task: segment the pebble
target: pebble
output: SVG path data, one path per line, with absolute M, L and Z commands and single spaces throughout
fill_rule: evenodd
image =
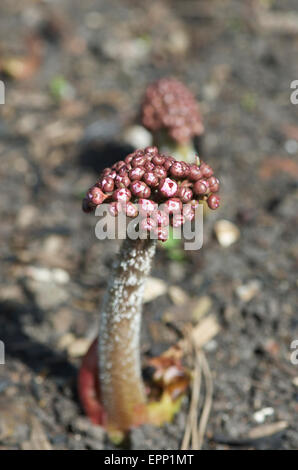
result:
M 38 211 L 34 206 L 28 205 L 26 205 L 22 207 L 22 208 L 19 212 L 16 219 L 16 224 L 21 228 L 26 228 L 30 226 L 35 222 L 37 221 L 38 217 Z
M 47 283 L 54 282 L 58 284 L 65 284 L 69 282 L 70 278 L 69 274 L 64 270 L 60 268 L 49 269 L 41 267 L 29 266 L 26 271 L 26 274 L 32 279 L 36 281 L 41 282 Z
M 42 309 L 52 309 L 59 306 L 68 300 L 69 294 L 65 288 L 53 282 L 41 282 L 33 279 L 29 279 L 26 283 L 29 290 L 34 294 L 37 305 Z
M 69 355 L 70 356 L 75 358 L 76 357 L 81 357 L 85 355 L 90 345 L 90 339 L 86 338 L 79 338 L 77 339 L 76 339 L 68 346 L 67 351 Z
M 189 300 L 187 295 L 184 290 L 177 286 L 170 286 L 168 289 L 168 294 L 172 302 L 176 305 L 185 305 L 188 301 Z
M 293 385 L 296 387 L 298 387 L 298 376 L 296 377 L 294 377 L 292 381 Z
M 201 317 L 202 317 L 208 313 L 212 305 L 212 301 L 210 297 L 206 296 L 203 296 L 197 300 L 192 310 L 192 318 L 195 322 L 199 321 Z
M 235 243 L 240 237 L 240 232 L 237 226 L 231 222 L 227 220 L 222 219 L 222 220 L 217 221 L 214 226 L 214 230 L 218 241 L 220 245 L 224 247 L 228 247 Z
M 138 125 L 134 125 L 126 129 L 123 135 L 123 140 L 134 148 L 144 148 L 152 145 L 152 136 L 150 132 L 146 130 L 143 126 Z
M 266 407 L 260 410 L 259 410 L 253 414 L 253 418 L 256 422 L 260 424 L 265 422 L 266 418 L 272 416 L 274 413 L 274 409 L 270 407 Z
M 150 302 L 151 301 L 162 295 L 164 295 L 167 291 L 167 284 L 162 280 L 158 278 L 150 277 L 149 277 L 146 282 L 144 292 L 144 303 Z
M 256 280 L 252 280 L 246 284 L 237 287 L 235 291 L 238 298 L 244 302 L 248 302 L 254 298 L 260 291 L 261 287 L 261 285 L 260 281 Z

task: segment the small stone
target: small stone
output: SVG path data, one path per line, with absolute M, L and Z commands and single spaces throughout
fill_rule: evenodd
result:
M 37 222 L 38 218 L 38 211 L 35 206 L 28 205 L 24 205 L 20 210 L 18 214 L 16 219 L 16 223 L 19 227 L 24 228 L 31 226 L 34 222 Z
M 36 300 L 37 305 L 42 309 L 52 309 L 57 307 L 67 301 L 69 297 L 69 294 L 65 288 L 60 286 L 53 282 L 37 281 L 33 279 L 29 279 L 25 282 L 28 288 L 34 295 Z
M 236 294 L 239 298 L 241 300 L 244 302 L 248 302 L 254 298 L 259 292 L 261 288 L 261 284 L 260 281 L 256 280 L 252 280 L 246 284 L 237 287 L 235 293 L 236 291 Z
M 144 294 L 144 302 L 146 303 L 151 301 L 162 295 L 164 295 L 167 291 L 167 287 L 166 283 L 162 280 L 157 278 L 149 277 L 145 285 Z
M 62 350 L 64 350 L 68 348 L 75 340 L 75 336 L 71 333 L 68 332 L 59 338 L 59 340 L 57 344 L 57 347 Z
M 266 407 L 260 410 L 259 410 L 253 414 L 253 418 L 256 422 L 260 424 L 265 422 L 266 418 L 272 416 L 274 413 L 274 409 L 270 407 Z
M 86 338 L 78 338 L 73 341 L 67 348 L 67 351 L 70 357 L 81 357 L 85 355 L 90 345 L 90 339 Z
M 240 232 L 237 226 L 231 222 L 223 219 L 216 222 L 214 228 L 215 233 L 218 241 L 220 245 L 224 247 L 228 247 L 235 243 L 240 237 Z
M 152 136 L 150 132 L 146 130 L 143 126 L 138 125 L 134 125 L 126 129 L 123 136 L 124 141 L 129 144 L 134 148 L 144 148 L 152 145 Z
M 69 275 L 65 270 L 58 268 L 50 270 L 51 269 L 46 268 L 33 266 L 29 266 L 26 271 L 26 273 L 29 277 L 35 281 L 42 283 L 47 283 L 54 282 L 58 284 L 66 284 L 70 279 Z
M 51 321 L 55 330 L 55 332 L 60 333 L 60 334 L 69 331 L 72 321 L 72 311 L 66 308 L 62 308 L 55 312 L 51 318 Z
M 298 376 L 296 377 L 294 377 L 292 381 L 293 385 L 296 387 L 298 387 Z
M 200 318 L 207 314 L 210 310 L 212 305 L 212 301 L 210 297 L 206 296 L 203 296 L 197 300 L 192 310 L 192 318 L 195 322 L 199 322 Z
M 180 287 L 176 286 L 170 286 L 168 289 L 168 293 L 170 298 L 175 305 L 185 305 L 188 301 L 189 300 L 187 295 Z

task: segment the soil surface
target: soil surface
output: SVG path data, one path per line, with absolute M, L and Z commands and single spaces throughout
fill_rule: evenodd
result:
M 291 82 L 298 79 L 298 6 L 296 0 L 264 1 L 213 0 L 209 1 L 64 0 L 37 2 L 33 0 L 2 0 L 0 8 L 0 58 L 1 78 L 6 84 L 6 104 L 0 106 L 0 258 L 0 338 L 5 344 L 5 365 L 0 365 L 0 449 L 113 449 L 100 427 L 90 425 L 80 406 L 76 389 L 76 378 L 82 355 L 98 331 L 100 303 L 119 242 L 97 240 L 94 233 L 97 218 L 81 213 L 81 196 L 95 180 L 101 168 L 130 152 L 130 145 L 123 142 L 123 132 L 137 119 L 140 100 L 147 84 L 162 76 L 175 76 L 187 84 L 195 93 L 200 103 L 206 130 L 200 144 L 201 155 L 213 166 L 221 181 L 221 209 L 205 216 L 203 249 L 184 253 L 159 246 L 152 275 L 165 288 L 159 297 L 152 296 L 145 305 L 142 338 L 142 357 L 158 355 L 178 340 L 186 323 L 195 325 L 205 315 L 215 314 L 221 331 L 204 346 L 214 382 L 213 404 L 203 445 L 204 449 L 298 449 L 298 366 L 291 362 L 291 342 L 298 339 L 297 298 L 298 106 L 291 103 Z M 182 410 L 172 423 L 161 428 L 146 426 L 132 431 L 128 445 L 132 449 L 179 449 L 183 437 L 189 400 L 185 399 Z M 221 245 L 215 235 L 215 223 L 223 219 L 231 221 L 241 234 L 236 242 L 227 247 Z M 254 429 L 269 424 L 269 436 L 251 438 Z

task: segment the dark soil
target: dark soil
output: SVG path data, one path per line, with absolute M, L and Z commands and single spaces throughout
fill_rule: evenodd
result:
M 290 364 L 291 342 L 298 339 L 297 299 L 298 107 L 290 103 L 290 83 L 298 77 L 298 31 L 261 26 L 256 17 L 267 14 L 260 7 L 267 2 L 276 18 L 292 10 L 298 26 L 297 1 L 269 2 L 226 0 L 201 1 L 65 0 L 48 2 L 2 0 L 0 8 L 0 58 L 27 57 L 31 54 L 27 39 L 33 36 L 42 50 L 40 63 L 27 79 L 2 77 L 6 85 L 6 105 L 0 105 L 0 235 L 0 338 L 6 345 L 6 364 L 0 366 L 0 449 L 46 448 L 61 449 L 112 449 L 101 429 L 90 425 L 79 405 L 76 389 L 76 376 L 81 359 L 78 348 L 92 340 L 98 328 L 99 307 L 118 242 L 98 241 L 93 233 L 96 219 L 81 212 L 81 195 L 94 181 L 101 167 L 129 153 L 129 147 L 121 144 L 120 133 L 134 121 L 145 85 L 158 77 L 174 75 L 191 87 L 201 104 L 206 130 L 201 146 L 204 157 L 215 169 L 221 180 L 222 208 L 205 218 L 204 245 L 200 251 L 187 253 L 184 262 L 173 258 L 160 246 L 152 275 L 180 288 L 194 301 L 207 295 L 212 303 L 210 311 L 217 316 L 222 332 L 204 347 L 214 379 L 214 399 L 204 443 L 205 449 L 254 448 L 298 449 L 298 366 Z M 179 339 L 179 331 L 164 321 L 164 313 L 174 308 L 171 298 L 166 294 L 144 305 L 143 355 L 157 355 Z M 132 432 L 129 445 L 133 449 L 178 449 L 182 442 L 188 401 L 174 422 L 159 429 L 147 425 Z M 288 422 L 283 432 L 249 442 L 244 438 L 257 424 L 254 413 L 268 407 L 274 410 L 262 423 Z M 214 221 L 225 218 L 238 226 L 241 235 L 236 243 L 227 248 L 221 246 L 214 235 Z M 249 301 L 238 296 L 239 286 L 247 286 L 253 280 L 260 287 Z M 184 322 L 194 321 L 189 310 L 183 305 L 176 321 L 180 331 Z

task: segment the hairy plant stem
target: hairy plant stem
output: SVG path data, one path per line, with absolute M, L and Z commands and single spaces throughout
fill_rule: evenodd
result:
M 140 332 L 144 283 L 150 271 L 156 247 L 156 240 L 131 240 L 127 238 L 123 243 L 114 268 L 103 304 L 100 322 L 99 345 L 99 372 L 101 400 L 107 416 L 107 428 L 126 431 L 140 422 L 140 416 L 145 409 L 146 397 L 141 374 L 140 347 Z

